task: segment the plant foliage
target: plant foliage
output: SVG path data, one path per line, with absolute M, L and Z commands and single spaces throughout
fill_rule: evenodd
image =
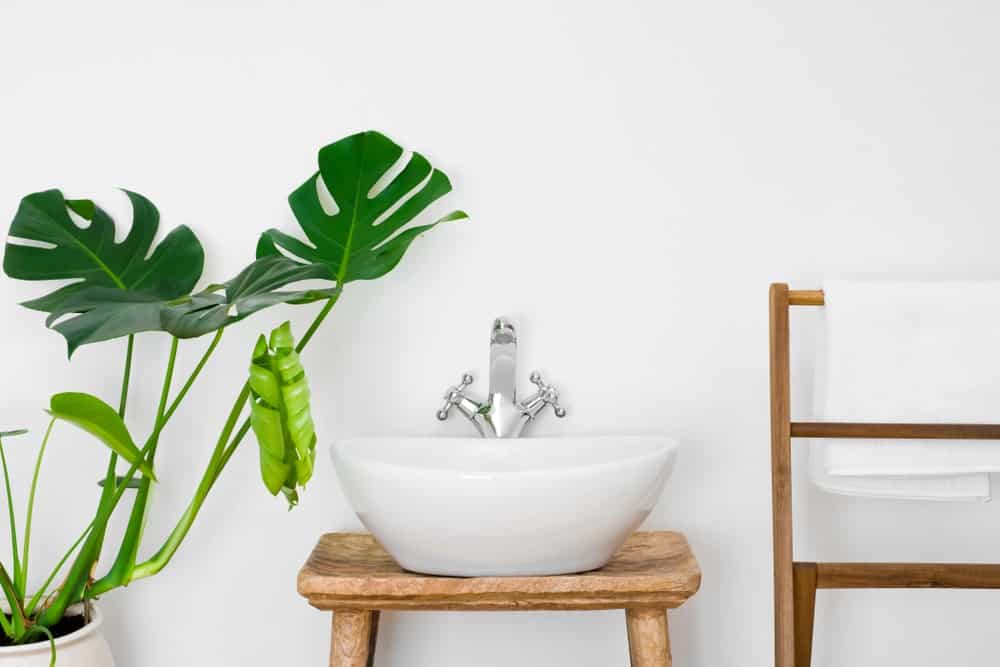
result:
M 303 366 L 296 351 L 289 321 L 271 332 L 269 341 L 261 334 L 252 354 L 249 384 L 252 392 L 251 411 L 251 425 L 259 445 L 261 474 L 265 484 L 273 496 L 282 491 L 292 507 L 298 503 L 297 487 L 304 487 L 311 477 L 315 460 L 316 437 L 310 406 L 310 391 Z
M 195 234 L 187 226 L 180 226 L 170 232 L 154 249 L 153 242 L 159 227 L 159 213 L 153 204 L 140 194 L 126 190 L 133 212 L 132 227 L 121 243 L 115 243 L 116 225 L 110 216 L 90 199 L 67 200 L 59 190 L 51 189 L 31 194 L 23 198 L 10 227 L 10 237 L 35 243 L 30 245 L 7 241 L 3 265 L 6 275 L 23 280 L 42 281 L 70 279 L 74 282 L 24 304 L 30 308 L 50 312 L 59 309 L 67 299 L 88 288 L 105 288 L 166 300 L 189 294 L 201 276 L 205 253 Z M 70 214 L 75 214 L 85 222 L 79 225 Z
M 55 658 L 52 630 L 72 606 L 162 571 L 184 541 L 213 486 L 251 428 L 258 439 L 262 479 L 272 495 L 283 491 L 291 506 L 313 472 L 316 441 L 307 380 L 299 356 L 351 281 L 381 277 L 394 268 L 417 236 L 442 222 L 467 217 L 458 210 L 427 224 L 407 224 L 452 188 L 446 176 L 417 153 L 409 154 L 385 136 L 371 130 L 330 144 L 319 151 L 319 171 L 288 198 L 308 243 L 271 228 L 259 238 L 257 257 L 232 279 L 195 291 L 205 262 L 202 246 L 190 228 L 178 226 L 156 244 L 160 213 L 144 196 L 125 190 L 132 207 L 132 224 L 122 241 L 116 242 L 116 222 L 90 199 L 66 199 L 58 189 L 45 190 L 24 196 L 11 224 L 3 261 L 4 272 L 14 279 L 61 283 L 24 306 L 47 313 L 46 324 L 66 338 L 70 355 L 82 345 L 126 337 L 119 408 L 83 392 L 58 392 L 50 401 L 51 420 L 38 450 L 23 522 L 19 527 L 3 440 L 25 431 L 0 431 L 0 454 L 12 550 L 10 561 L 0 564 L 0 629 L 11 644 L 50 640 Z M 276 304 L 306 304 L 319 301 L 324 304 L 296 345 L 288 322 L 273 330 L 268 340 L 261 336 L 253 350 L 249 381 L 240 388 L 188 505 L 160 547 L 144 560 L 139 560 L 158 448 L 170 421 L 204 370 L 229 326 Z M 77 426 L 109 451 L 94 515 L 42 582 L 28 577 L 33 507 L 46 448 L 57 422 Z M 135 439 L 125 420 L 134 360 L 134 337 L 145 332 L 167 333 L 171 341 L 153 421 L 144 439 Z M 98 573 L 109 523 L 126 498 L 131 506 L 119 546 L 107 571 Z M 184 382 L 174 382 L 180 341 L 214 333 Z
M 428 224 L 403 228 L 429 206 L 451 190 L 451 183 L 444 173 L 434 168 L 424 156 L 415 152 L 407 157 L 403 148 L 381 133 L 368 131 L 344 138 L 321 149 L 318 156 L 319 170 L 289 196 L 289 203 L 309 243 L 274 229 L 264 232 L 258 244 L 258 256 L 279 255 L 279 248 L 308 263 L 326 263 L 339 284 L 382 277 L 397 265 L 414 239 L 441 223 L 468 218 L 464 211 L 453 211 Z M 402 168 L 393 177 L 393 170 L 403 163 Z

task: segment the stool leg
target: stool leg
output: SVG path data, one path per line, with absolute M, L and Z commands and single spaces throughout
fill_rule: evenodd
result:
M 631 667 L 671 667 L 672 662 L 671 658 L 667 614 L 664 609 L 626 609 L 626 619 L 630 660 Z
M 379 612 L 375 611 L 349 610 L 338 610 L 333 613 L 330 659 L 330 667 L 373 667 Z

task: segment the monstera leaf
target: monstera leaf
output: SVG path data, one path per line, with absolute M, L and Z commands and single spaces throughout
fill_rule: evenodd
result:
M 148 331 L 166 331 L 180 338 L 191 338 L 203 335 L 243 319 L 264 308 L 281 303 L 301 304 L 328 298 L 334 294 L 335 288 L 291 291 L 281 290 L 289 284 L 309 280 L 330 280 L 329 270 L 325 264 L 302 265 L 284 257 L 266 257 L 255 261 L 234 278 L 222 284 L 210 286 L 202 292 L 168 301 L 157 299 L 151 295 L 97 287 L 84 289 L 69 297 L 49 315 L 48 324 L 67 339 L 71 352 L 81 345 Z
M 4 271 L 13 278 L 37 281 L 70 279 L 76 281 L 42 297 L 25 303 L 27 307 L 48 312 L 58 308 L 69 298 L 88 288 L 103 288 L 164 299 L 171 299 L 189 293 L 201 276 L 204 259 L 202 246 L 192 231 L 184 225 L 174 229 L 153 250 L 153 242 L 159 227 L 159 212 L 148 199 L 134 192 L 125 191 L 132 205 L 133 215 L 132 227 L 123 242 L 115 243 L 115 223 L 108 214 L 89 200 L 66 200 L 60 191 L 54 189 L 31 194 L 23 198 L 10 228 L 10 238 L 28 240 L 36 245 L 23 245 L 8 241 L 5 252 Z M 81 227 L 70 216 L 70 210 L 88 222 Z
M 440 223 L 467 218 L 463 211 L 454 211 L 429 224 L 403 228 L 432 203 L 449 192 L 451 185 L 446 175 L 433 167 L 424 156 L 414 152 L 393 178 L 389 173 L 403 157 L 404 149 L 379 132 L 370 131 L 346 137 L 319 150 L 319 170 L 288 197 L 291 207 L 310 244 L 274 229 L 264 232 L 258 244 L 258 257 L 279 254 L 279 248 L 309 263 L 323 262 L 328 265 L 339 286 L 352 281 L 378 278 L 393 269 L 416 237 Z
M 70 355 L 82 345 L 148 331 L 166 331 L 182 338 L 201 336 L 277 303 L 305 303 L 330 297 L 334 289 L 282 291 L 289 284 L 313 279 L 330 280 L 332 276 L 326 264 L 304 265 L 280 255 L 258 259 L 230 281 L 189 296 L 201 274 L 204 256 L 200 242 L 186 226 L 175 229 L 153 250 L 152 243 L 159 224 L 159 214 L 151 202 L 140 195 L 126 191 L 133 208 L 133 226 L 123 242 L 114 244 L 115 226 L 113 220 L 90 200 L 66 200 L 57 189 L 25 196 L 11 226 L 10 236 L 45 245 L 40 247 L 7 242 L 3 268 L 12 277 L 30 280 L 77 279 L 71 284 L 24 305 L 48 312 L 47 324 L 65 337 Z M 79 227 L 69 214 L 71 210 L 90 223 L 85 228 Z
M 105 303 L 128 303 L 123 322 L 105 322 L 104 334 L 92 324 L 67 322 L 54 327 L 66 337 L 71 355 L 79 345 L 148 329 L 157 315 L 152 309 L 137 309 L 135 305 L 175 299 L 189 293 L 201 276 L 204 259 L 202 246 L 192 231 L 184 226 L 174 229 L 154 249 L 153 244 L 159 225 L 159 212 L 148 199 L 134 192 L 125 191 L 132 205 L 133 219 L 130 231 L 122 243 L 115 243 L 115 223 L 108 214 L 89 200 L 66 200 L 59 190 L 47 190 L 24 197 L 12 223 L 4 258 L 4 271 L 13 278 L 38 281 L 72 279 L 72 283 L 23 305 L 50 313 L 49 325 L 64 314 L 93 309 Z M 88 223 L 82 227 L 71 218 L 70 210 Z M 27 240 L 35 245 L 20 244 L 15 239 Z
M 281 256 L 268 256 L 256 260 L 233 279 L 220 285 L 213 285 L 204 291 L 194 295 L 186 302 L 166 305 L 161 314 L 161 325 L 167 331 L 181 338 L 196 337 L 243 319 L 265 308 L 282 303 L 303 304 L 329 298 L 336 293 L 336 288 L 330 287 L 318 289 L 284 291 L 283 288 L 291 284 L 309 280 L 331 281 L 330 269 L 323 263 L 302 264 Z
M 253 351 L 249 382 L 252 394 L 251 425 L 259 444 L 261 473 L 266 487 L 273 496 L 282 490 L 292 507 L 298 502 L 297 487 L 305 485 L 311 479 L 315 457 L 316 438 L 310 407 L 310 393 L 304 370 L 294 347 L 294 341 L 289 323 L 285 322 L 271 333 L 269 342 L 261 335 Z

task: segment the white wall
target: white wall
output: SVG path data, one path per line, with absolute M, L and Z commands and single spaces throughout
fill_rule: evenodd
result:
M 773 279 L 813 288 L 825 277 L 1000 277 L 998 9 L 992 3 L 610 2 L 305 2 L 145 10 L 132 3 L 19 4 L 0 1 L 0 206 L 9 220 L 22 194 L 54 186 L 125 209 L 113 186 L 136 188 L 159 204 L 166 225 L 192 224 L 208 248 L 207 278 L 227 278 L 250 259 L 259 229 L 295 229 L 284 196 L 312 172 L 318 146 L 359 129 L 377 128 L 431 156 L 457 186 L 449 203 L 469 209 L 475 219 L 427 235 L 387 280 L 352 285 L 307 357 L 323 443 L 344 435 L 463 433 L 466 425 L 434 420 L 441 391 L 469 366 L 483 372 L 490 318 L 506 312 L 521 326 L 523 370 L 541 366 L 563 390 L 571 418 L 539 424 L 538 432 L 573 434 L 663 431 L 684 440 L 681 462 L 647 527 L 686 530 L 704 567 L 703 591 L 671 617 L 677 666 L 766 665 L 772 656 L 765 289 Z M 302 505 L 290 514 L 259 483 L 253 443 L 236 456 L 175 562 L 161 575 L 105 597 L 110 636 L 122 666 L 325 664 L 328 619 L 296 597 L 294 575 L 319 532 L 357 526 L 324 455 Z M 994 664 L 1000 596 L 987 592 L 820 593 L 815 665 Z M 626 665 L 621 615 L 589 614 L 386 615 L 379 642 L 379 665 Z M 807 558 L 998 560 L 1000 540 L 996 507 L 844 501 L 799 486 L 798 555 Z M 119 383 L 121 344 L 85 348 L 68 365 L 60 336 L 42 329 L 42 316 L 15 306 L 40 288 L 1 280 L 2 426 L 44 427 L 42 408 L 53 391 L 82 388 L 112 398 Z M 290 312 L 300 330 L 311 315 L 304 309 L 267 313 L 233 331 L 161 446 L 159 491 L 146 534 L 155 547 L 185 505 L 243 372 L 252 337 Z M 35 551 L 52 559 L 91 512 L 104 455 L 62 427 L 45 467 Z M 166 343 L 162 336 L 142 337 L 130 423 L 137 432 L 148 428 Z M 805 382 L 814 315 L 795 315 L 804 332 L 795 355 Z M 23 483 L 33 446 L 23 440 L 11 449 Z M 182 359 L 190 365 L 201 344 L 185 344 Z

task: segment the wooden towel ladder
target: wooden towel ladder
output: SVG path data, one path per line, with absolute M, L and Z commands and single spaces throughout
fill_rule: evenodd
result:
M 809 667 L 811 659 L 816 589 L 930 588 L 1000 589 L 1000 564 L 865 563 L 795 562 L 793 552 L 792 509 L 791 442 L 793 438 L 863 438 L 1000 440 L 1000 424 L 935 424 L 792 422 L 790 407 L 790 341 L 789 312 L 791 306 L 824 306 L 824 293 L 818 290 L 801 291 L 789 289 L 787 284 L 777 283 L 770 286 L 770 374 L 772 496 L 775 635 L 775 667 Z

